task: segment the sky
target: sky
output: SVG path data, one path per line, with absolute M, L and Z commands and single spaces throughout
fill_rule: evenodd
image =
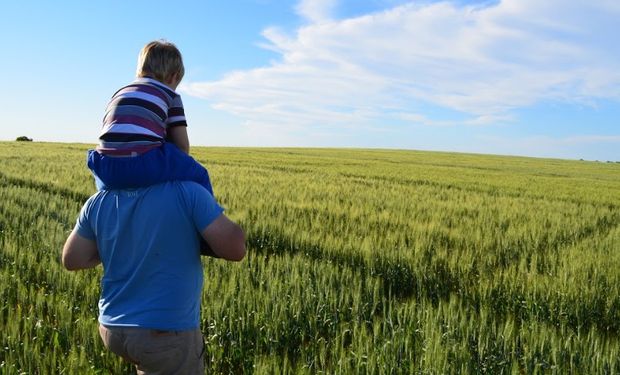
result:
M 620 161 L 620 42 L 620 0 L 456 0 L 452 1 L 346 0 L 117 1 L 21 1 L 2 2 L 0 6 L 2 49 L 0 64 L 5 88 L 0 93 L 0 140 L 12 140 L 23 135 L 42 141 L 96 143 L 107 99 L 120 87 L 134 80 L 138 52 L 145 43 L 162 38 L 176 43 L 183 55 L 186 74 L 178 90 L 183 99 L 192 146 L 336 147 L 408 149 L 608 161 Z

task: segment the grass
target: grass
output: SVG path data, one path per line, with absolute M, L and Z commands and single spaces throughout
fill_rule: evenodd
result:
M 248 258 L 238 265 L 204 258 L 205 279 L 202 326 L 206 338 L 208 366 L 211 373 L 403 373 L 426 374 L 455 373 L 620 373 L 620 180 L 620 164 L 412 151 L 320 149 L 195 148 L 192 154 L 210 169 L 216 196 L 231 218 L 241 223 L 248 235 Z M 0 146 L 0 231 L 2 292 L 0 373 L 124 373 L 132 369 L 104 350 L 96 331 L 96 307 L 101 269 L 69 274 L 59 264 L 60 249 L 85 199 L 94 191 L 94 184 L 84 164 L 87 145 L 3 142 Z

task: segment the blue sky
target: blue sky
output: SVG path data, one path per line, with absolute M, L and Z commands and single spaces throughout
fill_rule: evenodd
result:
M 333 0 L 151 1 L 136 0 L 99 2 L 71 1 L 35 1 L 5 2 L 0 5 L 3 46 L 0 68 L 4 73 L 5 88 L 0 95 L 2 139 L 11 140 L 22 134 L 43 141 L 96 143 L 104 108 L 111 94 L 134 78 L 137 53 L 147 41 L 164 38 L 176 43 L 183 53 L 187 73 L 179 89 L 185 104 L 192 145 L 217 146 L 372 147 L 467 152 L 594 160 L 620 160 L 620 44 L 615 41 L 620 32 L 620 2 L 613 0 L 548 0 L 464 1 Z

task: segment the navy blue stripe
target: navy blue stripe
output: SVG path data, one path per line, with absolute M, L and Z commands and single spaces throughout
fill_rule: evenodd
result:
M 169 107 L 168 115 L 169 117 L 180 116 L 185 116 L 184 111 L 185 110 L 181 107 L 171 107 L 170 109 Z
M 184 120 L 180 121 L 176 121 L 167 125 L 168 128 L 180 126 L 184 126 L 186 127 L 188 126 L 186 121 Z
M 110 103 L 110 106 L 138 106 L 149 110 L 154 113 L 163 121 L 166 121 L 167 115 L 160 107 L 153 103 L 149 101 L 137 98 L 127 98 L 121 97 L 114 100 Z
M 148 144 L 157 143 L 161 143 L 161 138 L 151 136 L 142 134 L 113 133 L 106 133 L 100 137 L 100 140 L 107 142 L 117 143 L 142 142 L 148 142 Z

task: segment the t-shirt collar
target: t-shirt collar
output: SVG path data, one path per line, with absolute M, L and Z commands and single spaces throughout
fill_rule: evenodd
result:
M 177 92 L 164 83 L 158 80 L 148 76 L 143 76 L 145 77 L 138 77 L 135 81 L 135 82 L 142 83 L 150 83 L 159 85 L 164 87 L 167 89 L 172 91 L 176 93 Z

